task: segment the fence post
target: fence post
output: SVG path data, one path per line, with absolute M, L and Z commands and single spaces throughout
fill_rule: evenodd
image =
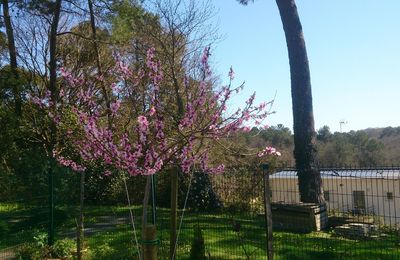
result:
M 267 254 L 267 259 L 269 260 L 273 260 L 273 239 L 272 218 L 272 213 L 270 197 L 271 191 L 270 192 L 269 179 L 269 175 L 270 173 L 268 164 L 267 164 L 262 165 L 262 166 L 264 178 L 264 202 L 265 216 L 266 228 L 267 248 L 266 246 Z
M 84 212 L 83 214 L 84 206 L 84 196 L 85 178 L 85 174 L 84 170 L 81 174 L 80 183 L 80 199 L 79 214 L 79 218 L 77 226 L 77 258 L 78 260 L 82 260 L 83 256 L 84 240 Z
M 157 260 L 157 250 L 158 240 L 156 236 L 156 226 L 154 225 L 146 225 L 145 227 L 143 239 L 142 244 L 143 242 L 143 259 L 146 260 Z
M 170 217 L 170 258 L 171 260 L 175 260 L 176 246 L 177 240 L 176 242 L 177 236 L 177 219 L 178 197 L 178 171 L 176 170 L 171 172 L 171 196 Z
M 53 245 L 54 241 L 54 176 L 52 159 L 49 159 L 48 166 L 48 198 L 49 206 L 48 204 L 49 210 L 49 214 L 48 219 L 49 223 L 48 224 L 48 244 L 49 246 Z

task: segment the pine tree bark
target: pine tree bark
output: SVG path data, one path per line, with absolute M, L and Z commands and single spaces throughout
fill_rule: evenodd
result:
M 21 92 L 19 89 L 18 79 L 19 75 L 18 76 L 17 57 L 17 53 L 15 45 L 15 41 L 13 29 L 11 19 L 9 12 L 9 0 L 2 0 L 3 6 L 3 10 L 4 22 L 6 30 L 7 40 L 7 44 L 9 53 L 10 63 L 10 67 L 14 78 L 12 81 L 12 88 L 14 99 L 15 113 L 18 117 L 22 115 L 22 103 Z
M 53 115 L 57 114 L 55 112 L 58 95 L 57 86 L 57 64 L 56 60 L 57 50 L 57 32 L 58 26 L 61 10 L 61 4 L 62 0 L 56 0 L 54 7 L 54 12 L 49 35 L 49 48 L 50 52 L 49 54 L 50 58 L 49 65 L 49 73 L 50 77 L 48 90 L 49 89 L 51 97 L 53 114 Z M 52 152 L 55 145 L 56 140 L 57 136 L 57 129 L 55 123 L 51 121 L 50 130 L 50 138 L 48 146 L 48 151 L 49 167 L 48 171 L 49 185 L 49 194 L 53 194 L 53 177 L 54 173 L 52 169 L 53 168 L 52 159 Z M 49 233 L 48 244 L 52 245 L 54 241 L 54 224 L 53 220 L 54 216 L 54 204 L 52 198 L 49 203 L 49 214 L 50 218 L 49 225 Z
M 295 147 L 294 153 L 298 175 L 300 196 L 300 200 L 305 203 L 324 203 L 321 176 L 318 167 L 315 144 L 316 136 L 314 126 L 314 121 L 311 85 L 309 65 L 303 32 L 296 5 L 294 0 L 276 0 L 279 10 L 286 38 L 290 66 L 293 118 L 294 140 Z
M 53 19 L 51 25 L 49 37 L 50 60 L 49 61 L 49 88 L 51 95 L 51 99 L 53 106 L 54 107 L 57 101 L 58 94 L 57 87 L 57 63 L 56 59 L 57 51 L 57 32 L 60 15 L 61 9 L 61 0 L 57 0 L 55 3 Z

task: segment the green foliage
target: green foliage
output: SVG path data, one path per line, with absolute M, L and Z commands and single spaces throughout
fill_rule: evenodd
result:
M 269 128 L 261 132 L 261 136 L 265 141 L 269 142 L 271 146 L 273 146 L 277 148 L 282 148 L 289 147 L 293 145 L 293 139 L 292 134 L 289 128 L 286 127 L 281 124 L 276 125 L 278 126 L 272 126 Z
M 106 244 L 99 245 L 94 248 L 92 252 L 92 259 L 105 260 L 110 259 L 114 258 L 113 257 L 116 253 L 115 249 L 111 247 L 108 243 L 104 243 Z
M 0 219 L 0 239 L 1 239 L 5 238 L 9 228 L 8 229 L 8 225 L 6 221 Z
M 21 260 L 39 260 L 43 259 L 41 250 L 38 248 L 36 244 L 32 243 L 26 243 L 22 245 L 16 250 L 16 259 Z
M 371 137 L 364 131 L 351 131 L 347 133 L 343 133 L 335 132 L 334 134 L 330 133 L 329 128 L 325 126 L 318 131 L 317 138 L 320 142 L 318 145 L 320 164 L 326 166 L 343 166 L 354 165 L 363 167 L 374 166 L 381 166 L 385 164 L 384 145 L 380 140 Z
M 317 140 L 321 141 L 325 143 L 329 141 L 331 139 L 332 135 L 332 132 L 331 134 L 329 126 L 325 125 L 317 131 Z
M 188 201 L 188 207 L 197 211 L 214 211 L 219 209 L 223 206 L 218 196 L 214 190 L 210 179 L 209 175 L 202 172 L 195 172 L 192 180 L 191 188 Z
M 126 201 L 126 198 L 123 181 L 123 174 L 116 173 L 110 176 L 103 176 L 104 169 L 100 167 L 94 167 L 90 168 L 86 171 L 85 190 L 85 202 L 94 205 L 101 204 L 103 205 L 114 204 L 117 202 L 122 202 Z M 140 189 L 137 184 L 132 181 L 127 181 L 133 185 L 129 185 L 129 189 Z M 136 202 L 141 201 L 134 198 L 136 195 L 134 191 L 129 193 L 132 194 L 132 201 Z
M 29 82 L 30 75 L 29 71 L 22 69 L 17 70 L 18 77 L 16 77 L 10 66 L 7 65 L 0 68 L 0 98 L 1 104 L 5 104 L 5 103 L 13 101 L 13 88 L 16 88 L 18 92 L 24 92 L 28 86 Z M 0 44 L 1 46 L 1 39 Z
M 205 244 L 203 236 L 202 231 L 199 225 L 198 224 L 194 226 L 194 235 L 192 244 L 190 252 L 190 260 L 203 260 L 207 259 L 205 253 Z
M 381 132 L 381 133 L 379 137 L 381 139 L 385 137 L 397 136 L 400 135 L 400 127 L 388 127 L 384 128 Z
M 35 242 L 31 243 L 25 243 L 21 246 L 18 249 L 16 253 L 16 258 L 22 260 L 38 260 L 50 256 L 50 248 L 46 245 L 47 241 L 47 234 L 45 233 L 37 233 L 33 238 Z
M 46 246 L 48 237 L 47 238 L 47 233 L 39 233 L 37 234 L 33 237 L 36 245 L 40 248 L 42 248 Z
M 110 36 L 107 30 L 96 27 L 96 37 L 99 41 L 98 45 L 98 54 L 95 50 L 93 46 L 93 42 L 74 35 L 65 35 L 59 39 L 58 44 L 60 47 L 58 52 L 58 56 L 63 67 L 69 70 L 72 70 L 75 75 L 84 74 L 86 79 L 91 78 L 91 72 L 97 67 L 96 60 L 98 55 L 101 61 L 101 65 L 108 68 L 112 65 L 114 61 L 110 47 L 103 42 L 110 42 Z M 91 35 L 92 29 L 89 21 L 84 21 L 71 28 L 72 32 L 78 35 Z
M 75 242 L 71 239 L 64 239 L 56 241 L 50 248 L 47 244 L 47 233 L 37 233 L 34 237 L 35 242 L 31 243 L 25 243 L 17 249 L 16 258 L 22 260 L 37 260 L 47 258 L 51 258 L 72 259 L 72 253 L 75 247 Z
M 74 250 L 76 246 L 76 244 L 74 240 L 70 239 L 64 239 L 60 240 L 57 240 L 51 248 L 53 258 L 54 257 L 59 258 L 68 259 L 72 258 L 72 253 Z
M 134 37 L 135 31 L 137 30 L 136 26 L 138 22 L 142 19 L 144 14 L 144 10 L 136 3 L 132 3 L 132 1 L 123 0 L 121 1 L 115 1 L 112 7 L 112 11 L 109 16 L 112 26 L 112 36 L 113 40 L 120 44 L 126 44 L 130 42 Z

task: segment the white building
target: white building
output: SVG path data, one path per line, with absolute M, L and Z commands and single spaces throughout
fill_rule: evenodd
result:
M 334 170 L 321 170 L 324 189 L 324 193 L 329 213 L 348 214 L 363 217 L 373 217 L 375 222 L 385 225 L 392 226 L 400 225 L 400 169 L 384 169 L 350 170 Z M 296 171 L 281 171 L 270 176 L 270 183 L 272 202 L 293 203 L 299 203 L 299 192 Z

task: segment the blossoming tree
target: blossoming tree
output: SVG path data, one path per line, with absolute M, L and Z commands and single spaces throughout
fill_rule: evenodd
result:
M 117 62 L 113 71 L 107 72 L 116 81 L 108 87 L 111 94 L 111 104 L 109 109 L 104 105 L 103 98 L 94 81 L 79 77 L 65 70 L 60 70 L 65 82 L 60 89 L 60 96 L 64 99 L 63 106 L 58 106 L 56 115 L 49 114 L 61 129 L 66 129 L 67 135 L 73 136 L 72 146 L 81 159 L 72 158 L 69 153 L 64 153 L 64 146 L 62 142 L 54 151 L 54 157 L 63 165 L 71 168 L 77 172 L 85 171 L 87 163 L 100 161 L 105 167 L 104 175 L 109 175 L 116 170 L 126 172 L 132 176 L 150 176 L 166 168 L 177 167 L 184 173 L 188 173 L 195 167 L 199 167 L 203 172 L 218 174 L 224 171 L 224 164 L 209 166 L 208 161 L 208 152 L 219 139 L 229 137 L 240 131 L 248 131 L 251 124 L 260 124 L 269 115 L 268 108 L 272 102 L 255 105 L 255 94 L 251 95 L 244 106 L 231 113 L 227 113 L 227 105 L 232 95 L 241 91 L 244 86 L 232 87 L 234 72 L 230 68 L 229 75 L 230 84 L 216 90 L 211 82 L 211 70 L 208 64 L 209 48 L 205 48 L 201 61 L 201 78 L 185 77 L 183 83 L 184 109 L 182 118 L 171 113 L 171 94 L 163 85 L 164 77 L 160 62 L 155 59 L 155 48 L 148 49 L 145 67 L 134 71 L 122 61 Z M 146 226 L 146 215 L 150 186 L 149 177 L 145 189 L 143 216 L 143 226 Z M 49 105 L 49 96 L 33 99 L 42 109 Z M 271 154 L 280 155 L 272 148 L 268 148 L 258 153 L 259 157 Z M 80 128 L 75 133 L 69 128 L 72 119 Z M 110 125 L 108 116 L 110 111 L 112 116 Z M 101 81 L 104 74 L 95 80 Z M 78 95 L 71 94 L 78 91 Z

